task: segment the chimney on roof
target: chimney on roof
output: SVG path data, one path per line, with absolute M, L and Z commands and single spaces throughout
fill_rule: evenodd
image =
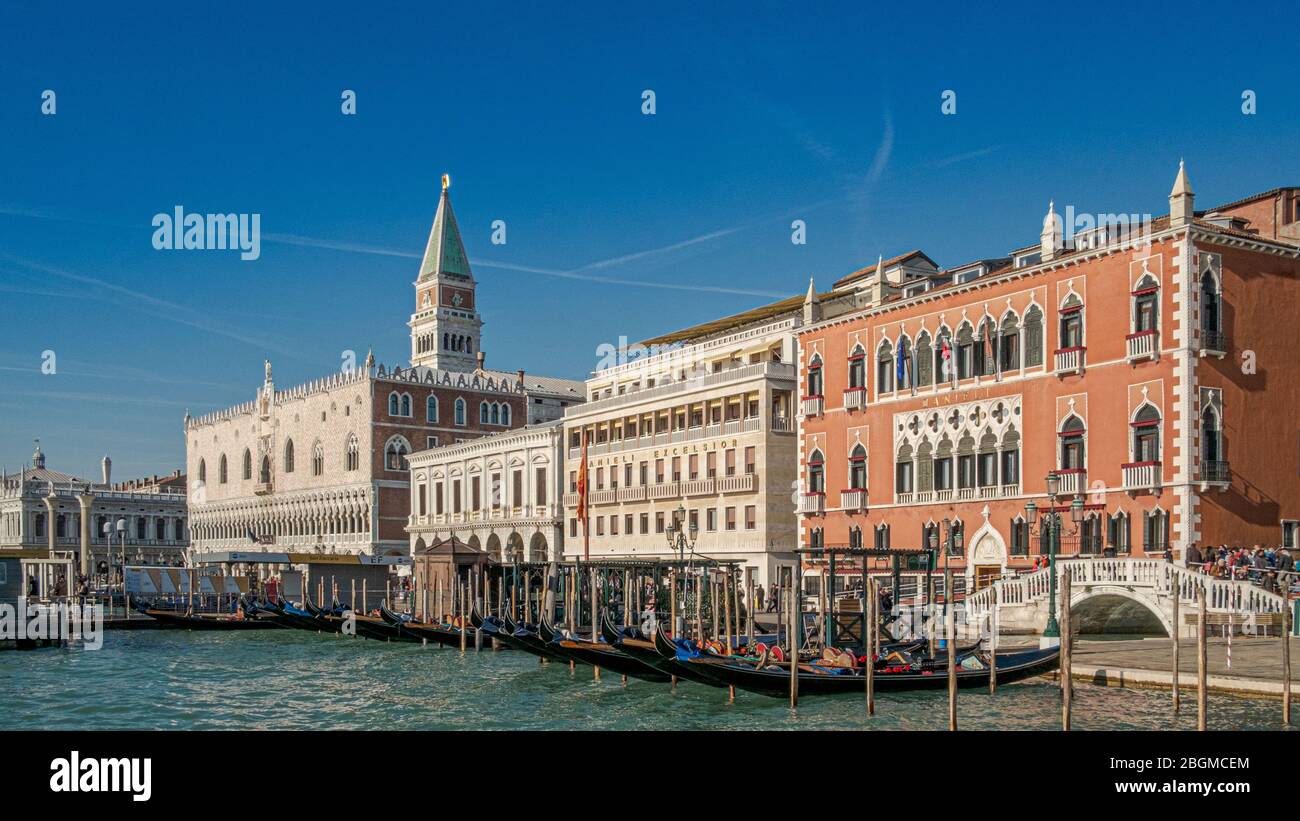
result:
M 821 320 L 821 309 L 815 289 L 814 285 L 814 281 L 811 276 L 808 289 L 803 305 L 803 324 L 811 324 Z
M 1183 227 L 1191 224 L 1194 217 L 1193 203 L 1194 195 L 1188 179 L 1183 162 L 1180 158 L 1179 170 L 1172 190 L 1169 196 L 1170 222 L 1170 227 Z
M 1040 235 L 1041 247 L 1041 260 L 1046 261 L 1053 260 L 1063 247 L 1063 232 L 1061 220 L 1054 210 L 1054 201 L 1049 201 L 1049 209 L 1044 219 L 1042 231 Z
M 485 369 L 485 352 L 481 349 L 476 352 L 477 369 L 481 374 Z
M 106 455 L 101 459 L 102 475 L 103 484 L 107 486 L 111 484 L 111 470 L 112 464 L 110 456 Z
M 521 368 L 517 372 L 519 386 L 523 387 L 525 376 L 525 370 Z

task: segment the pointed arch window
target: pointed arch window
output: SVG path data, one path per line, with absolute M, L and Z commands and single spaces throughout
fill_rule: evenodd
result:
M 435 395 L 431 394 L 427 397 L 426 404 L 426 421 L 432 423 L 438 423 L 438 401 Z
M 294 445 L 292 439 L 288 439 L 285 444 L 283 461 L 284 467 L 285 474 L 294 473 Z
M 860 389 L 865 388 L 865 350 L 858 344 L 848 358 L 848 388 L 853 389 Z
M 823 382 L 824 376 L 822 372 L 822 358 L 818 355 L 814 355 L 810 361 L 808 366 L 807 383 L 807 396 L 811 398 L 823 397 Z
M 206 464 L 205 460 L 201 459 L 199 463 L 198 472 L 198 477 L 200 482 L 206 482 Z
M 324 449 L 319 441 L 313 444 L 312 451 L 312 476 L 323 476 L 324 468 Z
M 501 406 L 501 424 L 508 427 L 511 423 L 510 419 L 511 413 L 511 409 L 509 405 L 503 404 Z
M 957 336 L 956 363 L 958 380 L 973 378 L 977 352 L 974 337 L 973 327 L 968 323 L 964 323 L 959 329 Z
M 408 392 L 401 395 L 400 407 L 401 411 L 401 416 L 410 417 L 413 415 L 412 398 Z
M 953 487 L 953 478 L 952 443 L 950 439 L 945 436 L 940 441 L 933 460 L 932 470 L 933 478 L 933 486 L 936 491 L 951 491 Z
M 480 424 L 485 425 L 489 423 L 490 415 L 489 404 L 485 401 L 480 403 L 480 409 L 479 418 Z
M 409 444 L 402 437 L 394 437 L 388 441 L 385 447 L 385 468 L 391 471 L 404 470 L 408 469 L 407 455 L 410 451 Z
M 1222 318 L 1222 298 L 1220 284 L 1212 269 L 1207 266 L 1201 277 L 1200 300 L 1200 314 L 1201 348 L 1209 351 L 1226 352 Z
M 914 492 L 914 467 L 912 446 L 908 443 L 904 443 L 899 449 L 896 457 L 895 478 L 895 494 Z
M 246 481 L 252 479 L 252 469 L 251 452 L 247 447 L 243 453 L 241 473 L 241 478 Z
M 1019 514 L 1010 521 L 1010 535 L 1009 556 L 1027 556 L 1029 552 L 1029 530 L 1027 522 Z
M 925 387 L 933 384 L 934 362 L 931 338 L 928 332 L 921 332 L 918 336 L 915 348 L 914 362 L 916 370 L 915 377 L 915 384 L 919 387 Z
M 1059 346 L 1061 350 L 1069 350 L 1084 347 L 1084 306 L 1082 300 L 1077 294 L 1071 293 L 1060 309 Z
M 1213 404 L 1206 404 L 1202 411 L 1200 437 L 1201 459 L 1201 481 L 1224 482 L 1229 480 L 1228 467 L 1224 451 L 1222 436 L 1222 422 L 1219 409 Z
M 820 449 L 815 449 L 810 455 L 807 464 L 808 493 L 825 493 L 824 457 Z
M 1024 350 L 1024 367 L 1042 366 L 1043 362 L 1043 315 L 1041 310 L 1035 305 L 1026 312 L 1023 324 Z
M 345 457 L 346 470 L 351 471 L 356 471 L 359 467 L 359 443 L 357 435 L 353 434 L 349 436 L 346 444 Z
M 1071 414 L 1062 426 L 1060 432 L 1060 455 L 1059 468 L 1063 470 L 1082 470 L 1086 468 L 1086 430 L 1083 422 L 1077 415 Z
M 271 462 L 269 454 L 264 454 L 261 463 L 259 477 L 260 484 L 269 484 L 271 481 Z
M 895 379 L 897 390 L 911 389 L 914 377 L 913 370 L 912 353 L 910 340 L 905 336 L 900 338 L 895 359 Z
M 388 403 L 388 412 L 390 416 L 400 416 L 400 400 L 399 396 L 395 391 L 389 394 Z
M 1154 332 L 1158 325 L 1158 282 L 1154 277 L 1148 274 L 1141 279 L 1132 294 L 1133 328 L 1134 334 L 1149 333 Z
M 999 370 L 1003 372 L 1016 371 L 1021 368 L 1020 329 L 1018 317 L 1010 311 L 1002 320 L 998 345 Z
M 1079 526 L 1079 547 L 1078 552 L 1083 555 L 1099 555 L 1102 551 L 1102 520 L 1098 514 L 1094 512 L 1084 517 Z
M 218 478 L 219 484 L 226 484 L 228 476 L 227 469 L 227 461 L 226 456 L 222 454 L 219 461 Z
M 877 351 L 876 375 L 877 379 L 877 395 L 894 391 L 894 370 L 893 349 L 891 343 L 887 340 L 882 342 Z
M 497 403 L 493 403 L 491 407 L 491 424 L 498 425 L 500 424 L 500 407 Z
M 979 344 L 981 350 L 977 360 L 978 374 L 988 376 L 996 375 L 998 367 L 998 354 L 996 349 L 999 341 L 997 326 L 991 317 L 986 317 L 981 324 Z
M 937 335 L 934 345 L 934 371 L 936 383 L 941 382 L 951 382 L 954 377 L 956 362 L 956 355 L 950 330 L 946 328 L 941 328 Z
M 1107 546 L 1120 554 L 1127 554 L 1131 552 L 1131 526 L 1130 515 L 1124 511 L 1117 511 L 1109 516 L 1107 526 Z
M 866 459 L 866 449 L 859 443 L 853 449 L 849 458 L 849 490 L 865 490 L 867 486 Z
M 466 425 L 466 401 L 462 398 L 456 398 L 454 406 L 454 423 L 458 426 L 462 426 Z
M 1132 430 L 1132 454 L 1134 463 L 1155 463 L 1160 461 L 1160 414 L 1153 405 L 1146 404 L 1139 410 L 1131 424 Z
M 890 525 L 883 523 L 874 527 L 874 534 L 873 545 L 876 550 L 890 549 Z

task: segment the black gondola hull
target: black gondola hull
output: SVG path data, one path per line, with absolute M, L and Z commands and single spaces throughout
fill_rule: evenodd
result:
M 790 689 L 789 669 L 757 669 L 751 664 L 719 662 L 713 659 L 693 659 L 680 662 L 692 667 L 721 686 L 731 685 L 747 691 L 777 697 L 787 697 Z M 1059 650 L 1051 649 L 998 655 L 998 685 L 1011 683 L 1051 672 L 1059 667 Z M 860 674 L 823 674 L 800 672 L 798 690 L 800 695 L 861 694 L 865 692 L 865 678 Z M 931 673 L 875 673 L 873 685 L 875 692 L 893 692 L 947 688 L 948 680 L 945 672 L 938 670 Z M 989 670 L 960 670 L 956 671 L 958 688 L 988 687 Z

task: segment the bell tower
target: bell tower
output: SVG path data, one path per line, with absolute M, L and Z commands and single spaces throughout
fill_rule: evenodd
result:
M 416 307 L 409 323 L 411 330 L 411 365 L 454 371 L 473 371 L 477 365 L 481 342 L 482 321 L 476 306 L 476 286 L 449 198 L 450 177 L 444 173 L 440 199 L 415 286 Z

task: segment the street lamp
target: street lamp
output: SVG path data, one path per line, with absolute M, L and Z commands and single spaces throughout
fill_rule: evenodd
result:
M 1038 535 L 1040 543 L 1040 552 L 1045 551 L 1048 557 L 1049 577 L 1049 612 L 1047 624 L 1043 633 L 1044 638 L 1060 638 L 1060 630 L 1056 615 L 1056 556 L 1062 533 L 1061 515 L 1056 511 L 1059 488 L 1059 475 L 1054 471 L 1050 471 L 1045 480 L 1050 505 L 1044 512 L 1040 523 L 1038 506 L 1031 500 L 1025 506 L 1027 522 L 1031 536 Z M 1074 526 L 1068 535 L 1073 536 L 1077 534 L 1083 517 L 1083 501 L 1081 496 L 1076 495 L 1070 505 L 1071 519 Z M 1034 529 L 1037 523 L 1037 535 Z
M 672 513 L 665 529 L 665 534 L 670 550 L 678 551 L 679 563 L 684 563 L 685 552 L 689 549 L 693 554 L 698 534 L 698 525 L 695 521 L 686 526 L 686 511 L 684 506 L 679 505 L 678 509 Z M 672 613 L 674 636 L 681 634 L 683 626 L 677 614 Z

